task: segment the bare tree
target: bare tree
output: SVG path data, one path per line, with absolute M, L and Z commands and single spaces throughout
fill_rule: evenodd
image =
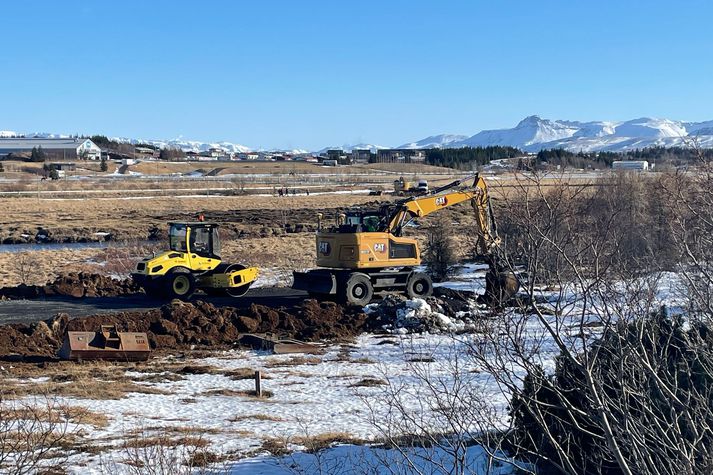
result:
M 467 347 L 444 358 L 453 366 L 444 379 L 427 367 L 411 367 L 414 386 L 388 385 L 380 399 L 371 395 L 364 400 L 372 409 L 373 423 L 403 457 L 404 468 L 418 470 L 420 453 L 412 450 L 415 445 L 435 448 L 447 457 L 431 467 L 434 472 L 469 473 L 464 448 L 476 442 L 488 447 L 493 461 L 507 462 L 510 457 L 534 463 L 540 469 L 569 474 L 591 473 L 652 474 L 709 474 L 713 466 L 713 365 L 711 237 L 713 229 L 713 178 L 702 164 L 695 174 L 688 172 L 662 176 L 612 175 L 590 183 L 574 183 L 565 176 L 547 177 L 532 173 L 516 176 L 514 188 L 499 204 L 509 210 L 504 228 L 510 232 L 505 248 L 518 257 L 525 295 L 519 305 L 481 323 L 481 332 L 459 340 Z M 681 308 L 672 313 L 662 305 L 659 296 L 664 287 L 675 292 L 681 282 Z M 672 199 L 651 207 L 651 203 L 668 193 Z M 509 415 L 503 414 L 502 400 L 510 400 Z

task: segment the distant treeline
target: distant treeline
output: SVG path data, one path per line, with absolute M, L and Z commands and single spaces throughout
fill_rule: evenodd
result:
M 550 166 L 558 166 L 562 168 L 576 168 L 581 169 L 592 168 L 597 169 L 611 167 L 613 161 L 626 159 L 621 154 L 612 152 L 573 152 L 562 149 L 548 149 L 538 152 L 536 158 L 532 163 L 532 167 L 537 168 L 543 168 L 545 165 Z M 518 168 L 528 168 L 528 163 L 518 163 Z
M 468 147 L 458 148 L 426 149 L 426 160 L 428 164 L 459 169 L 472 169 L 476 166 L 484 165 L 489 163 L 493 160 L 508 158 L 513 158 L 525 154 L 517 148 L 506 146 L 488 146 L 486 147 Z
M 432 149 L 426 149 L 426 160 L 428 164 L 464 170 L 472 170 L 479 166 L 487 165 L 493 160 L 519 157 L 516 166 L 520 170 L 549 168 L 553 167 L 585 169 L 596 169 L 611 168 L 613 161 L 640 160 L 645 160 L 658 166 L 679 166 L 691 163 L 701 159 L 706 160 L 713 160 L 713 149 L 697 149 L 685 147 L 664 147 L 658 146 L 619 152 L 602 151 L 598 152 L 574 152 L 563 149 L 547 149 L 539 151 L 534 157 L 514 147 L 504 146 L 489 146 L 487 147 L 475 147 Z
M 681 166 L 701 159 L 708 160 L 713 159 L 713 149 L 699 149 L 680 147 L 673 147 L 669 148 L 658 146 L 619 152 L 610 152 L 606 151 L 596 152 L 573 152 L 561 149 L 549 149 L 538 152 L 534 165 L 535 169 L 542 167 L 545 163 L 549 166 L 559 166 L 563 168 L 602 168 L 611 167 L 613 161 L 644 160 L 657 165 Z

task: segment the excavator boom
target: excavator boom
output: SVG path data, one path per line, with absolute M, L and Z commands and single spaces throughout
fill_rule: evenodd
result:
M 440 187 L 425 195 L 416 196 L 399 201 L 389 220 L 388 231 L 396 236 L 400 236 L 405 225 L 413 219 L 423 217 L 435 212 L 470 200 L 476 213 L 477 224 L 476 229 L 478 236 L 477 248 L 480 254 L 487 254 L 494 247 L 498 245 L 500 241 L 497 235 L 497 228 L 491 206 L 486 183 L 483 178 L 476 173 L 470 186 L 463 184 L 470 181 L 471 176 Z

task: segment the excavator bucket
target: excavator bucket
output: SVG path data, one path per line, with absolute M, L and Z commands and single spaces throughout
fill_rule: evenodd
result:
M 146 333 L 134 332 L 117 332 L 115 325 L 102 325 L 99 332 L 68 331 L 59 353 L 60 358 L 68 360 L 90 360 L 94 359 L 124 361 L 144 361 L 148 359 L 151 350 Z
M 504 307 L 516 294 L 519 289 L 519 282 L 516 276 L 511 270 L 501 268 L 495 264 L 491 263 L 489 270 L 486 275 L 486 287 L 484 295 L 480 299 L 481 303 L 484 303 L 492 307 Z

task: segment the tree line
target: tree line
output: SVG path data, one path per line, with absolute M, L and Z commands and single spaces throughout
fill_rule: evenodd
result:
M 460 169 L 470 170 L 477 166 L 485 165 L 489 163 L 493 160 L 509 158 L 513 158 L 525 154 L 522 151 L 514 147 L 504 146 L 489 146 L 485 147 L 474 147 L 431 149 L 426 149 L 426 162 L 431 165 Z
M 431 165 L 440 166 L 463 170 L 470 170 L 489 164 L 494 160 L 520 157 L 516 165 L 518 170 L 525 170 L 544 169 L 553 167 L 587 169 L 596 169 L 611 168 L 613 161 L 646 160 L 659 166 L 672 167 L 684 166 L 701 158 L 707 160 L 713 160 L 713 149 L 698 150 L 694 147 L 670 147 L 656 146 L 617 152 L 610 151 L 576 152 L 558 148 L 541 150 L 535 155 L 529 155 L 525 152 L 515 147 L 505 146 L 488 146 L 486 147 L 473 147 L 430 149 L 426 149 L 426 162 Z

